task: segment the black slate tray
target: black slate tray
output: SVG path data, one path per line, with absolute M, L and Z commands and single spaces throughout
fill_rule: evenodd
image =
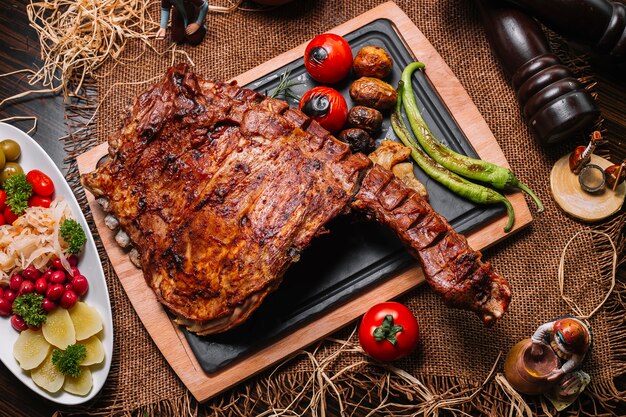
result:
M 303 254 L 300 261 L 290 268 L 278 290 L 266 298 L 263 304 L 244 325 L 223 334 L 201 337 L 184 330 L 185 335 L 204 372 L 212 373 L 253 351 L 272 342 L 288 332 L 354 296 L 367 287 L 384 280 L 415 262 L 408 254 L 394 234 L 376 223 L 368 223 L 351 217 L 337 219 L 329 225 L 330 233 L 317 238 Z M 412 83 L 422 115 L 436 137 L 456 151 L 473 157 L 477 155 L 423 72 L 417 72 Z M 415 171 L 417 177 L 429 190 L 431 206 L 446 218 L 459 233 L 466 233 L 502 213 L 501 207 L 475 205 L 455 195 L 431 179 L 416 166 Z M 393 72 L 386 81 L 395 87 L 400 79 L 402 69 L 415 59 L 407 49 L 390 21 L 381 18 L 345 36 L 355 53 L 365 45 L 377 45 L 388 51 L 394 62 Z M 301 58 L 245 86 L 266 93 L 271 92 L 278 84 L 280 76 L 286 71 L 291 71 L 290 78 L 305 83 L 293 89 L 298 96 L 317 84 L 306 72 Z M 345 96 L 348 104 L 353 105 L 347 90 L 354 79 L 351 75 L 347 80 L 333 86 Z M 379 138 L 398 140 L 386 116 Z M 290 104 L 296 108 L 298 103 L 292 100 Z

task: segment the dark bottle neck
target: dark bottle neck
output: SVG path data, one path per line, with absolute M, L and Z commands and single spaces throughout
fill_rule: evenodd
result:
M 541 143 L 546 144 L 562 141 L 592 126 L 599 113 L 594 101 L 568 68 L 562 64 L 556 56 L 550 52 L 550 48 L 541 28 L 537 22 L 520 9 L 494 0 L 475 0 L 481 12 L 487 37 L 492 48 L 498 57 L 516 92 L 525 118 L 533 134 Z
M 626 59 L 626 4 L 604 0 L 506 0 L 523 8 L 551 29 L 571 40 L 592 47 L 594 51 L 610 55 L 620 60 Z

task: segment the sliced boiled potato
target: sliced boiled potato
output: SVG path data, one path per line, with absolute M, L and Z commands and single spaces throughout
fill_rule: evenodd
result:
M 52 312 L 48 313 L 47 320 L 42 326 L 43 335 L 49 343 L 63 350 L 65 350 L 70 345 L 75 344 L 76 340 L 76 334 L 72 320 L 69 313 L 65 308 L 57 307 Z
M 77 302 L 69 311 L 76 333 L 76 340 L 84 340 L 96 334 L 101 330 L 103 326 L 101 317 L 98 311 L 94 308 L 82 302 Z
M 15 359 L 19 362 L 21 369 L 28 370 L 35 368 L 41 364 L 50 352 L 50 345 L 43 335 L 42 330 L 34 330 L 28 329 L 21 332 L 13 348 L 13 352 Z
M 60 390 L 64 383 L 65 377 L 52 362 L 52 353 L 50 353 L 39 366 L 31 371 L 31 377 L 35 384 L 49 392 L 54 393 Z
M 82 396 L 87 394 L 91 389 L 93 385 L 93 380 L 91 372 L 88 367 L 81 367 L 81 371 L 80 375 L 76 378 L 69 376 L 69 375 L 65 377 L 65 381 L 63 385 L 63 389 L 69 393 Z
M 78 344 L 85 345 L 86 349 L 86 357 L 80 364 L 84 366 L 87 366 L 100 363 L 104 360 L 104 348 L 102 343 L 98 337 L 94 335 L 90 337 L 85 340 L 79 342 Z

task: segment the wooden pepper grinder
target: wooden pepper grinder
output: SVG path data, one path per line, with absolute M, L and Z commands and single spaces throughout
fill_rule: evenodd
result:
M 582 131 L 590 129 L 599 115 L 599 111 L 593 99 L 571 72 L 550 50 L 541 28 L 536 21 L 518 8 L 489 0 L 476 0 L 482 15 L 487 37 L 492 48 L 498 57 L 516 92 L 524 114 L 533 135 L 541 143 L 545 145 L 563 141 Z
M 598 52 L 609 55 L 619 61 L 626 61 L 626 5 L 619 2 L 603 0 L 507 0 L 511 3 L 515 3 L 526 10 L 549 28 L 573 41 L 587 45 L 592 48 L 594 52 Z

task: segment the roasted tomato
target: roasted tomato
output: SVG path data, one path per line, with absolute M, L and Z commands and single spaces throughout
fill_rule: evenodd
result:
M 392 361 L 404 357 L 413 351 L 417 345 L 419 336 L 419 327 L 416 319 L 407 307 L 397 302 L 384 302 L 371 307 L 363 317 L 359 327 L 359 342 L 364 351 L 374 359 L 382 361 Z
M 304 63 L 305 67 L 311 76 L 318 82 L 331 84 L 339 81 L 346 77 L 351 70 L 353 57 L 351 48 L 345 39 L 339 35 L 331 34 L 322 34 L 313 38 L 306 48 L 304 58 Z
M 54 192 L 54 186 L 53 182 L 49 176 L 42 172 L 38 170 L 32 170 L 27 173 L 26 178 L 27 181 L 32 184 L 33 188 L 33 192 L 37 195 L 43 197 L 47 197 L 51 196 Z
M 346 121 L 348 112 L 348 106 L 343 96 L 332 87 L 315 87 L 305 93 L 302 97 L 299 104 L 299 109 L 322 125 L 326 129 L 332 133 L 339 131 L 344 125 Z

